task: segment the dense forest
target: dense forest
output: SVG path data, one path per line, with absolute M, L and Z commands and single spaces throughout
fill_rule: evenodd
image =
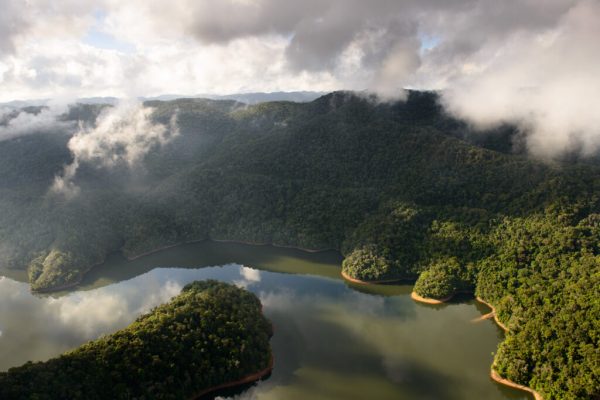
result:
M 261 302 L 250 292 L 231 285 L 214 281 L 196 281 L 184 287 L 181 294 L 139 318 L 127 328 L 84 345 L 59 357 L 45 362 L 31 363 L 0 373 L 0 398 L 5 400 L 38 399 L 188 399 L 211 388 L 237 381 L 252 374 L 268 369 L 272 359 L 269 341 L 272 327 L 262 314 Z
M 222 239 L 293 246 L 311 249 L 337 248 L 346 257 L 342 267 L 349 276 L 366 281 L 397 279 L 416 280 L 415 291 L 424 297 L 443 298 L 461 290 L 475 293 L 498 308 L 498 317 L 511 328 L 496 357 L 495 368 L 502 376 L 537 389 L 547 399 L 588 399 L 600 395 L 600 169 L 595 162 L 533 160 L 519 147 L 521 132 L 508 125 L 481 133 L 445 114 L 434 92 L 409 92 L 406 101 L 384 103 L 364 94 L 335 92 L 308 103 L 274 102 L 249 106 L 238 102 L 191 99 L 146 102 L 155 123 L 167 126 L 175 115 L 179 136 L 151 148 L 137 164 L 117 163 L 109 167 L 82 161 L 73 182 L 80 190 L 74 199 L 48 191 L 54 180 L 74 158 L 67 145 L 73 130 L 42 131 L 0 142 L 0 266 L 28 270 L 32 290 L 50 290 L 77 283 L 92 266 L 102 262 L 110 252 L 120 251 L 131 258 L 164 246 L 198 240 Z M 110 106 L 75 106 L 61 118 L 68 127 L 69 122 L 93 126 Z

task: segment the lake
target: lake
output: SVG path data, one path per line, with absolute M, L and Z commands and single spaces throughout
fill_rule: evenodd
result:
M 46 295 L 32 295 L 22 274 L 0 271 L 0 303 L 0 371 L 30 360 L 46 360 L 83 343 L 126 326 L 141 314 L 176 295 L 185 284 L 195 280 L 214 279 L 234 283 L 255 293 L 262 301 L 265 313 L 274 325 L 273 347 L 275 367 L 270 377 L 244 389 L 218 394 L 222 398 L 274 400 L 337 399 L 531 399 L 526 393 L 499 385 L 488 378 L 494 350 L 503 338 L 503 332 L 491 321 L 472 322 L 490 310 L 468 297 L 439 306 L 416 303 L 410 298 L 411 285 L 392 285 L 378 286 L 349 284 L 340 278 L 341 255 L 334 252 L 307 253 L 297 250 L 265 246 L 254 246 L 226 243 L 204 242 L 179 246 L 130 261 L 113 254 L 104 265 L 92 270 L 81 284 L 72 290 Z

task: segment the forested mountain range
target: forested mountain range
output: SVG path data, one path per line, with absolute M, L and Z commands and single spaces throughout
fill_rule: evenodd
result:
M 423 296 L 441 298 L 460 290 L 472 291 L 496 306 L 499 318 L 511 328 L 496 357 L 495 368 L 503 376 L 536 389 L 548 399 L 588 399 L 600 395 L 599 381 L 600 301 L 600 168 L 593 162 L 534 160 L 521 147 L 521 133 L 510 125 L 481 133 L 444 113 L 434 92 L 409 92 L 407 101 L 383 102 L 364 94 L 334 92 L 308 103 L 274 102 L 248 105 L 232 100 L 183 99 L 146 102 L 152 123 L 178 132 L 148 147 L 135 163 L 123 162 L 121 146 L 111 148 L 114 162 L 107 163 L 95 157 L 76 161 L 72 140 L 78 126 L 88 126 L 91 132 L 111 107 L 100 105 L 77 105 L 58 118 L 64 123 L 0 141 L 0 266 L 27 270 L 33 290 L 49 290 L 77 283 L 91 267 L 102 262 L 110 252 L 120 251 L 131 258 L 168 245 L 206 239 L 222 239 L 320 249 L 338 249 L 346 258 L 342 269 L 351 277 L 369 281 L 396 279 L 417 279 L 415 290 Z M 75 160 L 78 168 L 70 183 L 78 190 L 72 197 L 50 190 Z M 10 115 L 1 124 L 10 125 Z

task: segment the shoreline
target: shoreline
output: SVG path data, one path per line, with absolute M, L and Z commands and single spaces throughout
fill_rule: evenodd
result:
M 73 288 L 81 284 L 86 274 L 88 274 L 92 269 L 101 265 L 106 262 L 106 257 L 102 262 L 94 264 L 88 268 L 81 272 L 81 273 L 77 280 L 73 282 L 67 283 L 58 286 L 48 287 L 50 288 L 32 289 L 31 284 L 28 280 L 29 287 L 32 294 L 46 294 L 53 293 Z
M 315 253 L 327 251 L 339 251 L 334 249 L 307 249 L 299 247 L 278 245 L 271 243 L 262 243 L 228 240 L 211 239 L 209 238 L 164 246 L 135 256 L 130 258 L 121 253 L 127 261 L 132 261 L 145 256 L 182 245 L 211 241 L 219 243 L 229 243 L 256 246 L 269 246 L 299 250 L 310 253 Z M 190 399 L 194 400 L 212 392 L 223 389 L 230 388 L 259 380 L 271 372 L 273 368 L 273 357 L 271 358 L 269 366 L 265 369 L 253 374 L 247 376 L 237 381 L 220 385 L 206 390 L 198 394 Z M 533 395 L 536 400 L 544 400 L 542 396 L 535 390 L 526 386 L 511 381 L 502 377 L 494 370 L 492 365 L 490 374 L 490 378 L 496 382 L 507 386 L 525 391 Z M 84 275 L 88 273 L 91 269 L 104 264 L 105 260 L 103 262 L 93 265 L 84 272 L 76 282 L 70 283 L 55 287 L 34 290 L 30 289 L 32 293 L 46 294 L 72 288 L 78 286 L 83 281 Z M 356 284 L 367 285 L 387 284 L 407 282 L 410 279 L 395 279 L 375 281 L 364 281 L 351 277 L 341 270 L 341 275 L 345 280 Z M 480 297 L 476 296 L 475 299 L 479 302 L 489 307 L 492 311 L 474 320 L 474 322 L 493 318 L 495 322 L 503 331 L 508 332 L 508 327 L 501 322 L 497 317 L 495 307 L 485 301 Z M 414 301 L 426 304 L 437 305 L 447 302 L 460 293 L 473 293 L 468 291 L 457 292 L 443 299 L 435 299 L 422 297 L 412 290 L 411 297 Z
M 203 397 L 213 392 L 225 389 L 233 388 L 239 386 L 255 382 L 260 380 L 271 373 L 273 369 L 274 365 L 274 358 L 271 354 L 269 364 L 266 368 L 257 372 L 250 374 L 235 381 L 218 385 L 204 390 L 192 396 L 189 400 L 198 400 Z
M 341 271 L 341 276 L 347 281 L 358 284 L 365 285 L 388 284 L 396 283 L 400 283 L 409 281 L 409 279 L 408 278 L 404 279 L 398 278 L 400 279 L 381 280 L 377 281 L 364 281 L 354 278 L 350 276 L 342 270 Z
M 452 299 L 456 296 L 460 294 L 465 294 L 472 295 L 473 293 L 472 291 L 464 290 L 460 290 L 455 292 L 448 296 L 441 299 L 429 298 L 421 296 L 413 290 L 411 293 L 411 298 L 416 301 L 426 304 L 438 305 L 441 304 L 446 303 Z
M 496 372 L 492 366 L 490 374 L 490 378 L 496 382 L 503 385 L 511 387 L 517 389 L 525 391 L 533 395 L 535 400 L 544 400 L 540 393 L 531 388 L 524 385 L 519 384 L 502 377 Z
M 71 283 L 62 284 L 64 285 L 55 286 L 48 288 L 32 289 L 30 283 L 30 292 L 33 294 L 47 294 L 57 292 L 75 287 L 79 285 L 83 280 L 83 276 L 76 281 Z
M 535 400 L 544 400 L 540 393 L 527 386 L 519 384 L 508 379 L 501 377 L 494 368 L 494 364 L 492 364 L 490 371 L 490 378 L 497 383 L 516 389 L 528 392 L 533 395 Z M 471 321 L 476 322 L 491 319 L 506 333 L 509 332 L 508 327 L 498 319 L 495 307 L 478 296 L 474 298 L 479 302 L 489 307 L 492 311 Z M 411 294 L 411 298 L 416 301 L 421 303 L 438 305 L 446 302 L 453 298 L 457 294 L 463 292 L 457 292 L 443 299 L 424 298 L 413 291 Z
M 489 303 L 485 301 L 480 297 L 476 295 L 476 300 L 481 303 L 489 307 L 492 311 L 481 318 L 486 317 L 488 317 L 485 319 L 493 318 L 496 324 L 502 329 L 506 332 L 508 332 L 509 328 L 503 323 L 498 319 L 495 307 Z
M 333 248 L 315 249 L 309 249 L 300 247 L 292 246 L 279 245 L 271 243 L 264 243 L 228 240 L 223 240 L 207 238 L 208 239 L 201 239 L 167 245 L 133 256 L 126 256 L 121 249 L 106 255 L 117 253 L 121 254 L 126 261 L 133 261 L 149 255 L 180 246 L 190 244 L 206 242 L 225 243 L 237 244 L 253 246 L 270 246 L 280 248 L 297 250 L 309 253 L 316 253 L 330 251 L 339 251 Z M 77 281 L 57 286 L 39 289 L 31 289 L 31 284 L 29 283 L 31 293 L 46 294 L 57 292 L 64 290 L 71 289 L 81 284 L 86 274 L 90 272 L 94 268 L 103 265 L 106 261 L 106 257 L 102 262 L 93 265 L 85 270 L 78 279 Z
M 411 298 L 416 301 L 422 303 L 426 304 L 435 305 L 443 304 L 447 302 L 452 299 L 455 295 L 456 294 L 453 294 L 444 298 L 440 299 L 429 298 L 423 297 L 419 295 L 414 291 L 412 291 L 411 294 Z
M 161 251 L 188 244 L 198 243 L 206 241 L 204 238 L 199 240 L 194 240 L 192 241 L 167 245 L 139 254 L 132 256 L 127 256 L 123 253 L 122 249 L 119 251 L 127 261 L 133 261 L 138 259 Z
M 474 318 L 471 322 L 475 323 L 494 318 L 495 314 L 493 311 L 492 312 L 485 314 L 477 318 Z

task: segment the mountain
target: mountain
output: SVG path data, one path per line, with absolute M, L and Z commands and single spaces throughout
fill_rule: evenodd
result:
M 155 100 L 166 101 L 170 101 L 185 98 L 220 100 L 232 100 L 243 103 L 252 105 L 264 102 L 287 101 L 294 102 L 310 102 L 325 94 L 322 92 L 297 91 L 295 92 L 272 92 L 266 93 L 262 92 L 244 93 L 240 93 L 224 95 L 206 94 L 202 94 L 191 96 L 185 96 L 173 94 L 145 98 L 141 100 L 149 101 Z
M 479 134 L 443 112 L 436 93 L 410 91 L 405 102 L 382 103 L 368 95 L 337 91 L 305 103 L 279 101 L 247 105 L 235 100 L 186 99 L 145 101 L 145 106 L 153 109 L 151 121 L 174 132 L 142 147 L 145 151 L 136 163 L 125 162 L 129 149 L 124 145 L 110 148 L 110 140 L 95 149 L 101 156 L 109 145 L 108 161 L 97 156 L 78 161 L 78 170 L 71 183 L 79 190 L 70 198 L 48 190 L 75 156 L 66 146 L 75 131 L 39 132 L 0 142 L 0 264 L 7 268 L 27 269 L 33 290 L 44 291 L 76 284 L 84 274 L 112 252 L 120 251 L 131 258 L 168 245 L 206 239 L 220 239 L 277 244 L 312 249 L 336 248 L 346 257 L 342 268 L 349 277 L 371 281 L 394 279 L 416 279 L 415 291 L 422 296 L 442 298 L 461 290 L 473 293 L 495 306 L 497 317 L 510 329 L 495 358 L 494 369 L 504 377 L 539 390 L 547 398 L 592 398 L 599 394 L 597 360 L 600 305 L 600 169 L 593 164 L 544 162 L 532 159 L 514 146 L 516 131 L 510 127 Z M 63 120 L 80 120 L 93 128 L 103 108 L 84 110 L 78 105 Z M 139 151 L 141 137 L 134 140 Z
M 266 102 L 286 101 L 302 103 L 303 102 L 310 102 L 324 95 L 324 92 L 299 91 L 294 91 L 290 92 L 263 92 L 237 93 L 224 95 L 208 94 L 201 94 L 189 96 L 174 94 L 168 94 L 151 97 L 143 97 L 138 100 L 145 101 L 151 101 L 155 100 L 164 101 L 171 101 L 185 98 L 196 99 L 227 100 L 232 100 L 251 105 Z M 30 100 L 19 100 L 1 103 L 0 108 L 17 109 L 28 107 L 35 107 L 46 106 L 50 103 L 50 99 L 34 99 Z M 109 97 L 85 97 L 79 98 L 74 101 L 75 104 L 104 105 L 115 105 L 119 102 L 119 98 L 107 96 Z
M 14 109 L 19 109 L 27 107 L 43 107 L 47 106 L 51 102 L 50 99 L 33 99 L 31 100 L 17 100 L 8 102 L 0 103 L 0 108 L 4 107 Z M 115 97 L 85 97 L 76 99 L 75 104 L 109 104 L 113 105 L 117 103 L 119 99 Z
M 298 102 L 310 102 L 325 94 L 322 92 L 316 92 L 301 91 L 297 92 L 281 92 L 259 93 L 243 93 L 217 96 L 209 95 L 203 97 L 216 100 L 233 100 L 249 104 L 255 104 L 265 102 L 283 101 Z

